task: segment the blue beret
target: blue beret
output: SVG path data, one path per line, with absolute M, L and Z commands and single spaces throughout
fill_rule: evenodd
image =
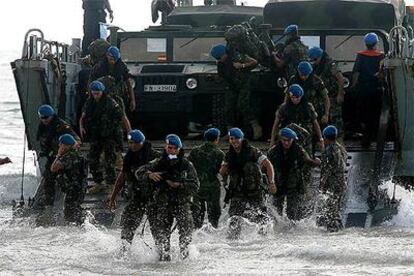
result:
M 59 137 L 59 143 L 66 145 L 75 145 L 76 143 L 76 141 L 74 137 L 70 134 L 64 134 Z
M 283 137 L 293 140 L 296 140 L 297 139 L 297 135 L 296 132 L 289 128 L 284 128 L 280 130 L 279 133 L 280 136 Z
M 91 91 L 99 91 L 104 92 L 105 90 L 105 86 L 102 82 L 98 81 L 94 81 L 90 83 L 89 87 Z
M 52 106 L 48 105 L 44 104 L 46 105 L 41 105 L 38 110 L 38 115 L 42 117 L 50 117 L 55 115 L 55 111 Z
M 109 55 L 115 59 L 115 61 L 118 61 L 120 59 L 121 55 L 120 51 L 117 47 L 113 46 L 112 46 L 108 48 L 107 53 Z
M 220 44 L 213 46 L 210 52 L 211 56 L 218 60 L 219 59 L 226 53 L 226 46 L 222 45 L 223 44 Z
M 322 57 L 324 50 L 319 47 L 313 47 L 308 50 L 308 55 L 310 59 L 317 59 L 321 57 Z
M 229 138 L 230 137 L 233 137 L 237 139 L 242 139 L 244 138 L 244 134 L 240 128 L 231 128 L 228 133 Z
M 366 45 L 374 45 L 378 43 L 379 39 L 377 35 L 378 34 L 372 33 L 367 33 L 364 37 L 364 41 Z
M 208 128 L 204 133 L 204 138 L 209 141 L 213 141 L 220 137 L 221 132 L 220 131 L 219 129 L 215 128 Z
M 167 135 L 166 139 L 166 143 L 169 145 L 173 145 L 177 147 L 178 148 L 182 148 L 183 146 L 181 140 L 179 136 L 175 134 L 170 134 L 168 135 Z
M 283 34 L 286 35 L 291 33 L 299 31 L 298 30 L 298 25 L 293 24 L 288 26 L 285 29 Z
M 143 143 L 145 140 L 145 136 L 140 130 L 134 129 L 135 130 L 131 130 L 128 134 L 128 140 L 130 140 L 136 143 Z
M 333 125 L 328 125 L 330 126 L 325 127 L 323 131 L 323 137 L 329 139 L 336 139 L 338 132 L 337 128 Z
M 304 93 L 304 91 L 302 87 L 298 84 L 293 84 L 288 88 L 288 92 L 293 96 L 298 97 L 303 97 Z
M 299 63 L 297 69 L 300 75 L 308 76 L 312 73 L 313 69 L 312 65 L 308 62 L 307 61 L 303 61 Z

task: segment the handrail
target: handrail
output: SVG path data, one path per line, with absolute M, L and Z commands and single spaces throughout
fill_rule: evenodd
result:
M 395 26 L 390 30 L 389 35 L 389 44 L 390 48 L 389 51 L 389 55 L 390 57 L 407 59 L 408 58 L 412 58 L 413 56 L 413 40 L 410 39 L 410 37 L 409 33 L 405 27 L 401 26 Z

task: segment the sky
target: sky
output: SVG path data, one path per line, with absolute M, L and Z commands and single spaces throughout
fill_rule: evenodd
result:
M 25 32 L 32 28 L 40 28 L 44 33 L 45 39 L 68 43 L 70 43 L 72 38 L 81 38 L 83 35 L 83 19 L 82 0 L 18 0 L 6 1 L 2 0 L 2 13 L 0 17 L 0 26 L 2 26 L 2 37 L 0 45 L 0 50 L 8 50 L 19 51 L 23 44 Z M 151 20 L 151 0 L 110 0 L 115 18 L 113 24 L 123 28 L 127 31 L 138 31 L 143 29 L 148 26 L 153 24 Z M 242 0 L 252 6 L 264 6 L 268 0 Z M 203 0 L 194 0 L 195 5 L 204 3 Z

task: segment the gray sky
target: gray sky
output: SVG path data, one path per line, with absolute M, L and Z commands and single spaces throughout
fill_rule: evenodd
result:
M 8 0 L 2 2 L 2 14 L 0 17 L 0 26 L 2 26 L 2 37 L 8 39 L 2 39 L 0 46 L 0 50 L 17 50 L 20 52 L 22 47 L 25 33 L 31 28 L 40 28 L 44 33 L 46 39 L 69 43 L 73 37 L 81 38 L 83 33 L 83 19 L 82 0 Z M 121 27 L 128 31 L 138 31 L 152 24 L 151 19 L 151 0 L 110 0 L 115 18 L 113 24 Z M 268 0 L 244 0 L 248 5 L 257 6 L 264 6 Z M 194 0 L 194 4 L 201 4 L 203 0 Z

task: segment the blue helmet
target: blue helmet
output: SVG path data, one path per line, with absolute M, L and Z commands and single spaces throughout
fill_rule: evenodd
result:
M 212 56 L 217 60 L 219 60 L 225 53 L 226 55 L 226 46 L 221 44 L 219 44 L 212 47 L 210 52 L 211 56 Z
M 329 139 L 333 140 L 336 139 L 338 132 L 337 128 L 333 125 L 328 125 L 330 126 L 325 127 L 323 131 L 323 137 Z
M 244 138 L 244 134 L 242 130 L 239 128 L 231 128 L 228 133 L 228 134 L 229 137 L 233 137 L 237 139 L 242 139 Z
M 298 84 L 292 84 L 288 89 L 288 91 L 292 96 L 297 97 L 303 97 L 304 93 L 304 91 L 302 87 Z
M 91 91 L 99 91 L 104 92 L 105 90 L 105 86 L 102 82 L 98 81 L 94 81 L 90 83 L 89 87 Z
M 307 61 L 303 61 L 299 63 L 297 69 L 300 75 L 304 76 L 308 76 L 312 73 L 313 69 L 312 65 L 308 62 Z
M 76 141 L 74 137 L 70 134 L 64 134 L 59 137 L 59 143 L 66 145 L 75 145 L 76 143 Z
M 39 117 L 50 117 L 55 115 L 55 111 L 52 106 L 45 104 L 46 105 L 41 105 L 38 109 L 38 113 Z
M 145 139 L 145 135 L 139 130 L 136 129 L 132 130 L 128 133 L 128 137 L 127 138 L 135 143 L 144 143 Z
M 298 31 L 298 25 L 292 24 L 288 26 L 284 29 L 284 33 L 283 34 L 285 35 L 290 34 L 295 32 L 296 34 Z
M 279 132 L 279 136 L 292 140 L 296 140 L 297 139 L 297 135 L 296 132 L 289 128 L 282 128 Z
M 378 34 L 372 33 L 368 33 L 364 36 L 364 40 L 365 44 L 370 46 L 374 45 L 378 43 L 379 39 L 377 35 Z
M 324 50 L 319 47 L 313 47 L 308 50 L 308 55 L 311 60 L 314 60 L 319 58 L 322 57 Z
M 182 148 L 183 146 L 181 140 L 179 136 L 175 134 L 170 134 L 166 136 L 166 143 L 169 145 L 173 145 L 177 147 L 178 148 Z
M 112 46 L 108 48 L 107 53 L 109 55 L 114 58 L 115 61 L 117 61 L 121 58 L 121 54 L 119 49 L 117 47 L 113 46 Z
M 213 141 L 217 140 L 220 136 L 221 133 L 219 129 L 215 128 L 208 128 L 204 133 L 204 138 L 208 141 Z

